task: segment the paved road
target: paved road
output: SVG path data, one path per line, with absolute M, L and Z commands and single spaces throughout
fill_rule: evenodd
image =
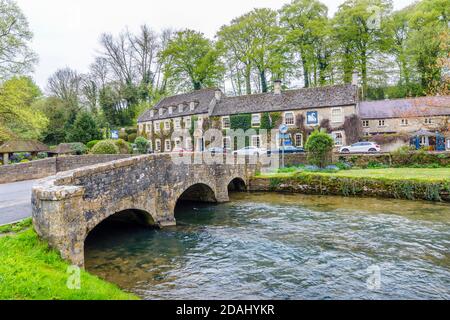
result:
M 0 184 L 0 226 L 6 224 L 12 223 L 23 219 L 31 216 L 31 190 L 33 185 L 37 180 L 28 181 L 4 184 Z

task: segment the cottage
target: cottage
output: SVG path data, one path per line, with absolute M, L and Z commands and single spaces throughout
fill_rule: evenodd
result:
M 359 106 L 364 135 L 376 139 L 386 140 L 383 146 L 383 151 L 390 151 L 403 145 L 407 145 L 411 144 L 417 147 L 428 147 L 433 150 L 441 150 L 450 149 L 449 133 L 450 121 L 450 96 L 438 96 L 434 97 L 426 97 L 366 102 L 361 102 Z

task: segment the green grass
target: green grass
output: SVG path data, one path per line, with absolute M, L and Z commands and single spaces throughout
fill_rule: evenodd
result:
M 69 264 L 63 261 L 55 251 L 49 249 L 47 245 L 39 240 L 35 231 L 30 228 L 17 234 L 0 237 L 0 300 L 125 300 L 137 299 L 136 296 L 124 292 L 114 285 L 104 281 L 84 271 L 81 271 L 81 290 L 72 290 L 67 287 L 67 283 L 69 275 L 68 270 Z
M 0 234 L 10 233 L 14 232 L 18 232 L 26 229 L 32 226 L 32 220 L 33 219 L 29 218 L 27 219 L 26 219 L 17 223 L 7 225 L 3 226 L 0 226 Z
M 432 168 L 434 169 L 426 168 L 390 168 L 386 169 L 364 169 L 344 170 L 337 172 L 330 173 L 316 172 L 302 172 L 301 174 L 321 175 L 352 178 L 369 178 L 395 180 L 411 180 L 429 182 L 435 182 L 450 181 L 450 168 Z M 265 174 L 260 175 L 261 178 L 286 178 L 293 177 L 301 171 L 296 171 L 296 172 Z

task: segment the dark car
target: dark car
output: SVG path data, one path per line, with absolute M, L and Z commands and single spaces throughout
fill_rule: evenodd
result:
M 284 153 L 287 154 L 294 154 L 303 153 L 306 151 L 302 148 L 291 146 L 286 146 L 284 149 Z M 268 151 L 268 154 L 281 154 L 283 151 L 282 147 L 277 150 L 272 150 Z

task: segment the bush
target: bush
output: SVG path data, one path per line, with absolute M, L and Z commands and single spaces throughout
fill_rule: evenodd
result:
M 133 143 L 134 143 L 137 137 L 137 134 L 135 133 L 131 133 L 133 134 L 129 134 L 128 137 L 128 142 Z
M 79 143 L 70 143 L 69 145 L 71 149 L 72 150 L 74 151 L 76 155 L 82 155 L 87 153 L 87 148 L 85 144 L 77 142 Z
M 93 140 L 89 142 L 86 144 L 86 145 L 88 149 L 92 149 L 96 144 L 100 142 L 100 140 Z
M 121 154 L 130 154 L 132 153 L 132 149 L 129 144 L 125 141 L 121 139 L 119 139 L 114 141 L 115 145 L 118 147 L 120 155 Z
M 73 125 L 70 129 L 67 134 L 67 139 L 69 142 L 78 141 L 85 143 L 89 141 L 97 139 L 101 139 L 101 133 L 99 128 L 94 117 L 91 113 L 85 111 L 77 114 L 75 121 Z
M 113 141 L 109 140 L 103 140 L 105 141 L 101 141 L 94 146 L 91 151 L 94 154 L 119 154 L 119 149 Z
M 315 130 L 310 136 L 306 144 L 306 149 L 308 152 L 308 160 L 310 164 L 318 166 L 322 168 L 326 167 L 329 162 L 331 158 L 331 154 L 334 146 L 334 140 L 330 135 L 323 131 Z
M 137 139 L 136 137 L 135 143 L 139 153 L 142 154 L 146 154 L 148 150 L 149 146 L 149 141 L 143 137 L 138 137 Z
M 119 132 L 119 139 L 126 141 L 128 141 L 128 134 L 125 132 L 121 132 L 123 131 Z

